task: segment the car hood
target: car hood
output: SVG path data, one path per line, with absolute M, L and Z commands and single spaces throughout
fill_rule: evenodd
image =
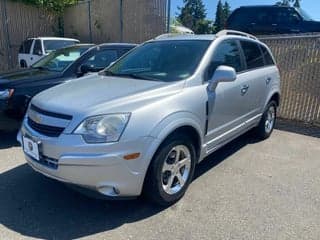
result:
M 44 70 L 35 69 L 29 68 L 30 69 L 26 69 L 11 71 L 5 72 L 1 74 L 0 75 L 0 89 L 9 88 L 14 88 L 23 86 L 29 83 L 30 82 L 38 81 L 51 79 L 59 77 L 62 75 L 61 73 Z
M 173 94 L 182 89 L 184 81 L 176 83 L 170 83 L 144 80 L 118 77 L 95 75 L 90 75 L 85 77 L 81 78 L 76 81 L 72 81 L 52 88 L 42 92 L 33 98 L 32 103 L 38 107 L 47 111 L 71 115 L 75 117 L 84 118 L 84 117 L 115 112 L 130 112 L 136 108 L 140 107 L 156 98 L 161 98 L 169 94 Z

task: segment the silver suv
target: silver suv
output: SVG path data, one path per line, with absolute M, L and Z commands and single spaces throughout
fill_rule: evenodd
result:
M 167 205 L 174 203 L 182 197 L 192 180 L 197 163 L 233 139 L 253 128 L 258 136 L 263 139 L 268 138 L 272 132 L 275 122 L 280 96 L 280 85 L 279 72 L 268 47 L 252 36 L 243 33 L 231 31 L 224 31 L 214 35 L 202 35 L 162 36 L 147 42 L 134 49 L 97 75 L 92 75 L 49 89 L 35 96 L 31 102 L 18 137 L 23 147 L 27 162 L 37 171 L 51 178 L 101 194 L 109 198 L 124 198 L 138 196 L 142 193 L 158 204 Z

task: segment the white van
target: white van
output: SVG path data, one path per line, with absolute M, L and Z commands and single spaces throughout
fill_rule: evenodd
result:
M 40 37 L 36 38 L 29 38 L 22 43 L 19 50 L 18 58 L 18 62 L 19 66 L 23 68 L 31 66 L 32 64 L 36 62 L 44 56 L 57 49 L 63 48 L 72 45 L 80 43 L 80 41 L 75 39 L 68 38 L 46 37 Z

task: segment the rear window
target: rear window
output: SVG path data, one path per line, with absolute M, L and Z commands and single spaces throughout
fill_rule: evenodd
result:
M 261 51 L 259 47 L 256 43 L 249 41 L 240 41 L 245 57 L 246 62 L 248 70 L 257 68 L 265 66 L 264 65 L 264 59 L 262 55 Z
M 62 40 L 43 40 L 44 44 L 45 52 L 48 53 L 49 53 L 55 50 L 63 48 L 74 45 L 79 43 L 78 41 Z
M 275 65 L 275 63 L 270 53 L 266 47 L 262 45 L 260 45 L 262 52 L 265 62 L 265 65 L 269 66 L 274 65 Z
M 29 54 L 30 52 L 30 51 L 33 41 L 31 38 L 30 40 L 28 40 L 24 41 L 20 47 L 19 52 L 19 53 L 24 54 Z

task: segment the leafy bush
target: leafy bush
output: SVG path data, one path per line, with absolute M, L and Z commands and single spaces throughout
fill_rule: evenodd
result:
M 24 2 L 22 3 L 33 5 L 37 7 L 46 9 L 47 10 L 55 13 L 60 14 L 65 10 L 65 8 L 75 4 L 80 0 L 16 0 L 14 1 Z

